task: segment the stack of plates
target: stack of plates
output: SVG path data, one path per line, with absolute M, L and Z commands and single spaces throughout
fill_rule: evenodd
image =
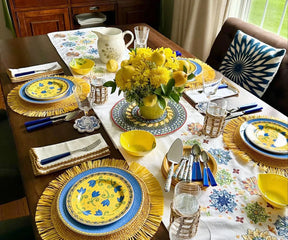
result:
M 72 88 L 74 84 L 71 80 L 61 77 L 44 77 L 38 78 L 33 80 L 26 83 L 20 88 L 19 92 L 19 96 L 25 101 L 31 103 L 39 104 L 43 104 L 54 103 L 65 99 L 70 96 L 73 92 L 72 93 Z
M 85 171 L 71 179 L 62 189 L 57 199 L 57 206 L 58 214 L 63 223 L 70 229 L 75 232 L 85 235 L 92 236 L 102 236 L 110 234 L 124 228 L 126 224 L 130 222 L 141 209 L 143 199 L 141 186 L 136 178 L 127 171 L 121 169 L 110 167 L 100 167 Z
M 287 160 L 288 156 L 288 124 L 277 120 L 266 118 L 258 118 L 250 120 L 243 123 L 240 127 L 240 135 L 245 144 L 253 150 L 267 157 L 279 159 Z

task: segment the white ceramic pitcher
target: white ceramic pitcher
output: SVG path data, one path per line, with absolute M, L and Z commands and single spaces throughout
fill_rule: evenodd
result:
M 120 29 L 111 27 L 104 27 L 106 28 L 101 28 L 97 31 L 92 31 L 97 35 L 98 39 L 98 51 L 100 56 L 100 60 L 104 63 L 107 63 L 110 59 L 114 59 L 118 61 L 121 58 L 124 51 L 133 41 L 134 40 L 134 36 L 132 32 L 128 30 L 123 32 Z M 129 42 L 125 45 L 124 38 L 124 36 L 127 34 L 131 35 L 131 38 Z

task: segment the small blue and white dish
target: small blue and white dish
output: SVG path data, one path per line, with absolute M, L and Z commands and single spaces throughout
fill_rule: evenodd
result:
M 92 132 L 95 130 L 100 128 L 100 121 L 94 116 L 84 116 L 80 118 L 75 120 L 75 122 L 73 126 L 76 129 L 80 132 L 82 133 L 85 132 L 91 133 Z

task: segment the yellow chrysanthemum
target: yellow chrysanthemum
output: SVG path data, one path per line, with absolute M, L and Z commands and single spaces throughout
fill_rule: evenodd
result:
M 152 69 L 150 73 L 150 82 L 153 87 L 157 88 L 162 84 L 167 84 L 170 78 L 171 74 L 171 73 L 167 68 L 163 67 L 158 67 L 153 69 Z

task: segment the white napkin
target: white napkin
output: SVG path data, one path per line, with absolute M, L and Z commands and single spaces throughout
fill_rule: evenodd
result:
M 50 63 L 44 64 L 32 66 L 22 68 L 14 69 L 9 68 L 8 71 L 10 74 L 10 76 L 14 78 L 16 73 L 17 74 L 32 71 L 37 71 L 44 70 L 43 72 L 45 72 L 45 70 L 51 68 L 51 67 L 55 65 L 57 66 L 50 71 L 55 71 L 60 70 L 62 69 L 61 65 L 57 62 L 52 62 Z M 36 72 L 36 73 L 29 74 L 21 76 L 22 77 L 27 76 L 31 76 L 37 74 L 41 73 L 40 72 Z
M 235 90 L 237 89 L 230 88 L 229 86 L 226 88 L 222 88 L 217 90 L 216 94 L 210 97 L 210 100 L 214 100 L 227 97 L 233 96 L 238 94 L 239 93 Z M 200 93 L 194 90 L 186 90 L 185 92 L 188 97 L 195 103 L 203 102 L 207 102 L 208 100 L 204 92 Z
M 30 156 L 33 166 L 33 170 L 35 175 L 46 174 L 78 164 L 82 162 L 99 158 L 110 154 L 110 152 L 107 144 L 100 133 L 84 137 L 69 141 L 42 147 L 38 147 L 30 149 Z M 85 147 L 93 143 L 100 138 L 101 141 L 99 145 L 90 151 L 85 151 L 77 152 L 65 157 L 44 165 L 41 165 L 40 160 L 57 155 L 62 153 L 69 152 Z

